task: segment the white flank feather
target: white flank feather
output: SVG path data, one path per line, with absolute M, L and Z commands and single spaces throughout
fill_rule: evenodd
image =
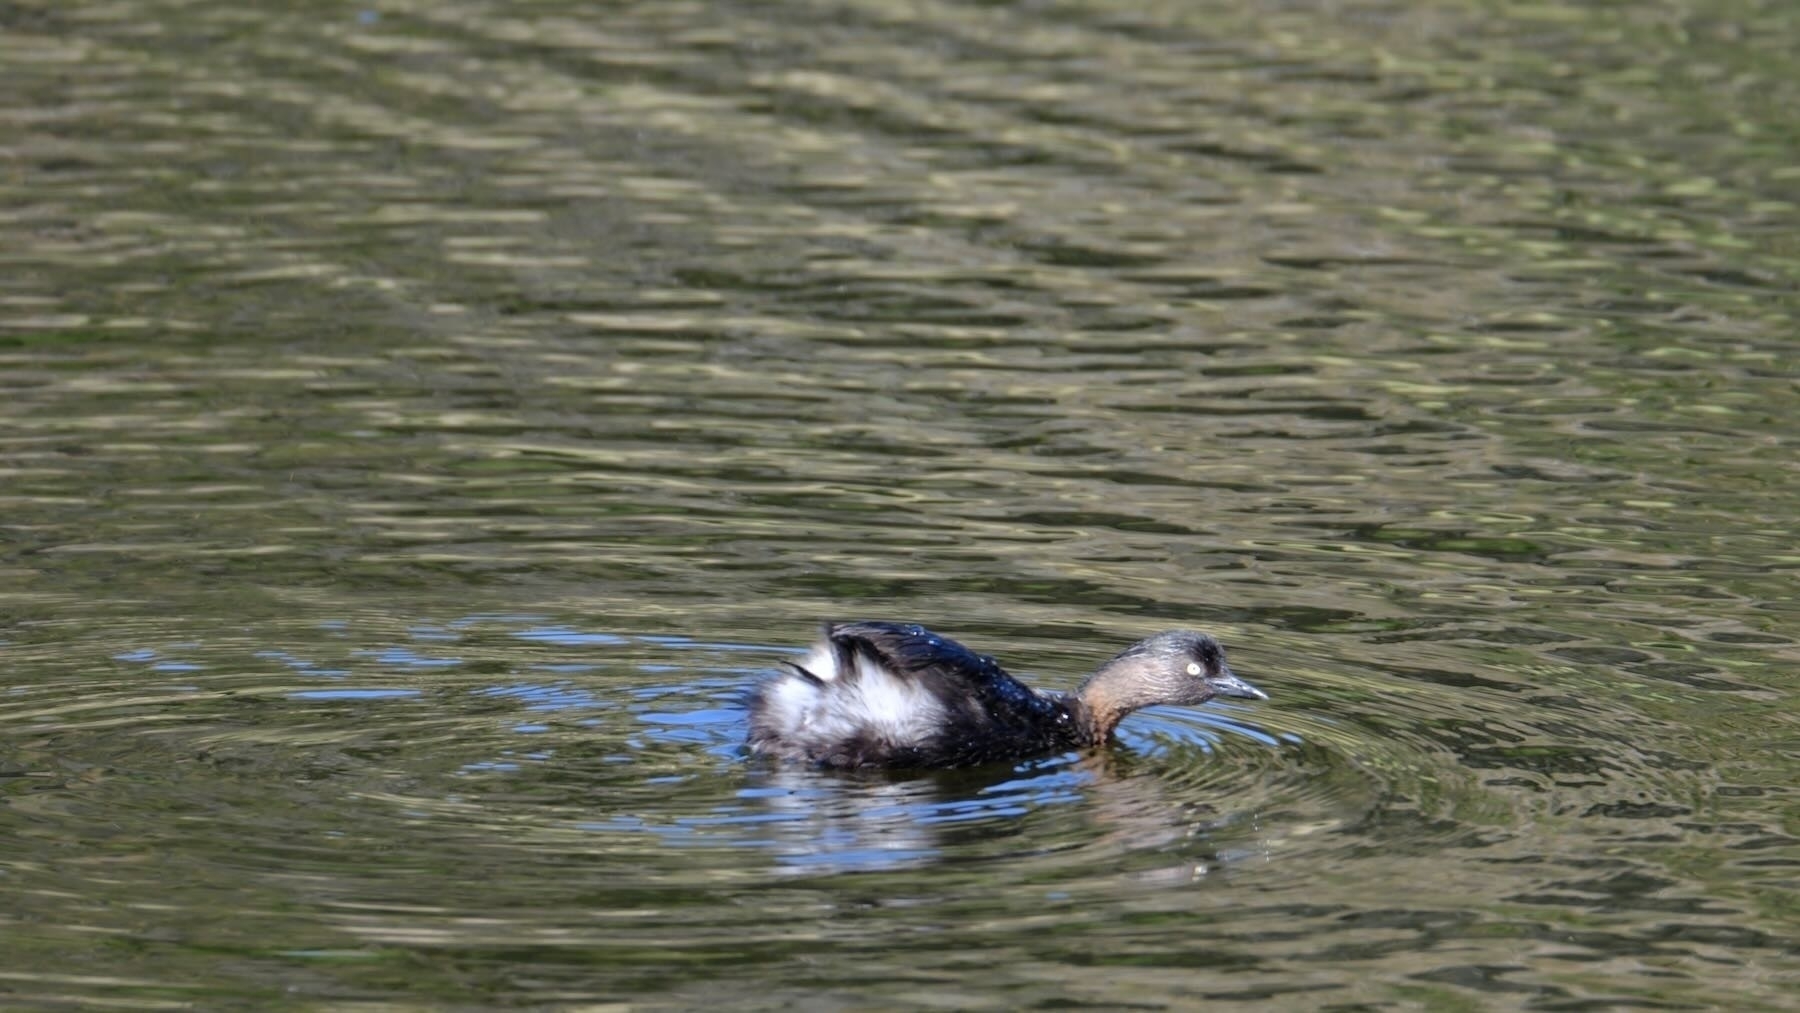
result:
M 818 684 L 794 672 L 783 676 L 766 689 L 764 719 L 780 738 L 793 742 L 830 742 L 874 734 L 896 746 L 921 745 L 942 727 L 947 714 L 940 701 L 916 682 L 902 678 L 870 659 L 858 655 L 856 678 L 844 680 L 830 649 L 822 645 L 811 650 L 799 665 L 818 679 Z

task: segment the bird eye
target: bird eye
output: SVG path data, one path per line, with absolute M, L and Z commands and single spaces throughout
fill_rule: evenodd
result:
M 1187 666 L 1187 673 L 1190 675 L 1199 675 L 1202 670 L 1201 666 L 1195 662 L 1190 662 Z

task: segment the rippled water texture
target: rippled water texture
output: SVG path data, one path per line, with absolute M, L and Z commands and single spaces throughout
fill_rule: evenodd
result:
M 1198 1008 L 1792 1009 L 1800 973 L 1800 718 L 1796 718 L 1796 281 L 1800 279 L 1800 7 L 1755 2 L 1627 4 L 541 3 L 400 0 L 386 4 L 0 3 L 0 1006 L 146 1008 Z M 931 776 L 834 776 L 745 760 L 741 695 L 831 617 L 920 620 L 1057 689 L 1136 636 L 1177 624 L 1212 630 L 1271 700 L 1139 713 L 1113 751 Z

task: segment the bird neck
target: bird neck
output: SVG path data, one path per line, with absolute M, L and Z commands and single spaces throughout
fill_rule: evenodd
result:
M 1098 744 L 1111 739 L 1117 726 L 1127 715 L 1139 709 L 1160 702 L 1155 683 L 1144 669 L 1143 661 L 1133 658 L 1116 658 L 1098 669 L 1079 686 L 1073 695 L 1080 705 L 1080 718 L 1093 743 Z

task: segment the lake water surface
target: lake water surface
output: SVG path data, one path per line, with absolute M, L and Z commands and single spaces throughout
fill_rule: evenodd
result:
M 220 4 L 0 4 L 0 1004 L 30 1008 L 1187 1009 L 1783 1009 L 1800 989 L 1800 546 L 1800 338 L 1800 6 L 1744 1 L 1610 5 L 981 2 Z M 745 759 L 741 697 L 829 618 L 920 620 L 1060 689 L 1131 639 L 1174 625 L 1211 630 L 1271 701 L 1141 712 L 1113 751 L 931 776 L 839 776 Z

